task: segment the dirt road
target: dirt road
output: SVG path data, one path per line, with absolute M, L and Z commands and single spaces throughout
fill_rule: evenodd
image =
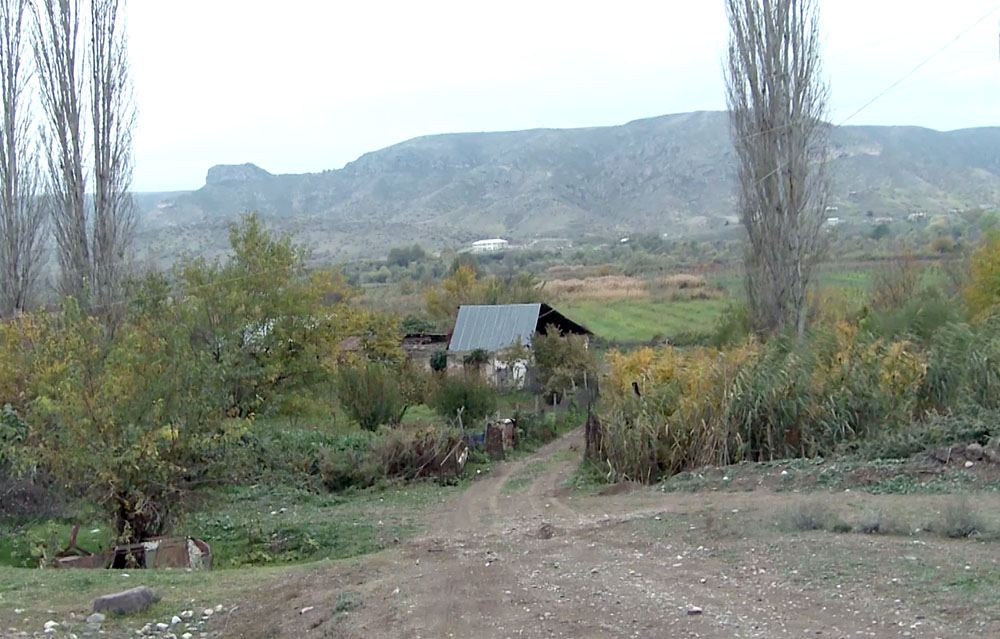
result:
M 466 638 L 565 637 L 917 637 L 921 638 L 1000 637 L 997 596 L 974 589 L 1000 573 L 995 545 L 942 539 L 824 533 L 778 534 L 771 523 L 790 496 L 768 492 L 664 494 L 648 488 L 610 496 L 576 497 L 563 486 L 578 464 L 584 442 L 580 430 L 525 458 L 504 464 L 436 512 L 429 512 L 426 536 L 376 555 L 304 569 L 276 583 L 264 584 L 214 629 L 233 637 Z M 868 507 L 877 497 L 844 496 L 844 507 Z M 942 587 L 957 582 L 953 592 Z

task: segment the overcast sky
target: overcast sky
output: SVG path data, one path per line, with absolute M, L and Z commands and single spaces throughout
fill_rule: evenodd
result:
M 724 108 L 722 68 L 727 33 L 722 0 L 575 1 L 533 0 L 384 1 L 333 2 L 326 0 L 131 0 L 129 12 L 130 51 L 139 112 L 134 187 L 140 191 L 195 189 L 202 185 L 207 169 L 214 164 L 253 162 L 274 173 L 318 171 L 340 167 L 362 154 L 420 135 L 449 132 L 608 125 L 669 113 Z M 909 79 L 851 120 L 850 124 L 907 124 L 949 129 L 1000 124 L 1000 1 L 991 0 L 820 0 L 824 37 L 824 70 L 831 87 L 831 121 L 839 123 L 982 17 L 989 17 Z

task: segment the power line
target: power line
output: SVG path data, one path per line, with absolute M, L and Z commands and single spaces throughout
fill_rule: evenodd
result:
M 929 63 L 969 34 L 977 27 L 999 11 L 1000 11 L 1000 3 L 960 32 L 954 37 L 922 60 L 908 72 L 885 88 L 839 123 L 838 126 L 842 126 L 851 120 L 918 72 Z
M 869 108 L 922 69 L 940 55 L 963 39 L 978 26 L 1000 11 L 1000 4 L 998 4 L 931 53 L 903 75 L 883 89 L 845 118 L 835 126 L 842 126 Z M 269 269 L 256 272 L 251 272 L 231 278 L 185 287 L 184 292 L 189 294 L 194 291 L 223 285 L 279 271 L 285 269 Z M 736 140 L 743 141 L 796 126 L 806 120 L 798 119 L 792 122 L 738 137 Z M 109 311 L 134 301 L 144 299 L 139 295 L 134 295 L 91 308 L 92 311 Z M 757 186 L 780 171 L 783 167 L 780 163 L 776 168 L 757 180 Z M 827 157 L 817 163 L 828 163 L 833 160 Z M 304 273 L 309 269 L 302 269 Z
M 887 86 L 845 118 L 835 126 L 843 126 L 894 90 L 904 82 L 917 73 L 937 57 L 963 39 L 977 27 L 995 14 L 1000 11 L 1000 4 L 998 4 L 961 31 L 951 39 L 930 54 L 902 76 Z M 741 140 L 748 139 L 756 135 L 761 135 L 797 125 L 796 121 L 788 124 L 752 134 L 737 139 Z M 779 165 L 758 180 L 755 184 L 759 185 L 779 172 L 784 167 L 780 162 Z M 833 162 L 832 158 L 828 157 L 816 162 L 822 164 Z

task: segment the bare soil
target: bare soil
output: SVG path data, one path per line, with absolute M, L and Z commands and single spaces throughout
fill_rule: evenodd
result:
M 948 495 L 872 495 L 855 492 L 825 492 L 807 498 L 793 491 L 777 492 L 766 485 L 742 491 L 663 492 L 654 488 L 624 487 L 603 495 L 581 495 L 565 487 L 582 456 L 582 432 L 577 431 L 526 458 L 500 464 L 494 473 L 427 516 L 427 535 L 378 554 L 292 570 L 246 593 L 230 613 L 213 620 L 213 632 L 232 637 L 459 638 L 576 637 L 910 637 L 919 638 L 1000 637 L 1000 552 L 996 544 L 925 534 L 872 535 L 789 531 L 779 525 L 784 513 L 806 499 L 820 499 L 846 517 L 862 518 L 875 513 L 915 529 L 956 498 Z M 1000 513 L 1000 496 L 976 492 L 973 500 L 984 512 Z

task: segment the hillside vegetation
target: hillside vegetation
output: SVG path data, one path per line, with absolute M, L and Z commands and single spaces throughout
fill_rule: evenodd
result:
M 139 253 L 154 260 L 170 260 L 179 253 L 216 254 L 225 249 L 225 229 L 240 213 L 258 211 L 282 232 L 290 232 L 307 241 L 319 260 L 383 255 L 403 238 L 434 247 L 457 247 L 483 237 L 501 235 L 523 244 L 542 238 L 576 238 L 643 232 L 667 233 L 673 236 L 723 232 L 735 222 L 732 148 L 725 112 L 701 112 L 644 119 L 619 126 L 582 129 L 450 134 L 421 137 L 364 155 L 341 169 L 301 175 L 275 175 L 253 165 L 211 167 L 205 185 L 193 193 L 146 195 L 139 199 L 144 212 Z M 916 127 L 836 127 L 832 134 L 831 164 L 834 186 L 831 217 L 898 216 L 921 211 L 929 216 L 994 203 L 1000 193 L 1000 160 L 993 150 L 1000 144 L 1000 129 L 967 130 L 942 133 Z

